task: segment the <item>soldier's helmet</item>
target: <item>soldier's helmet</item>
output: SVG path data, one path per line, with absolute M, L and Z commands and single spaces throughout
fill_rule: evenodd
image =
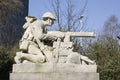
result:
M 53 13 L 49 12 L 47 12 L 43 14 L 42 18 L 50 18 L 54 20 L 56 20 L 56 18 Z

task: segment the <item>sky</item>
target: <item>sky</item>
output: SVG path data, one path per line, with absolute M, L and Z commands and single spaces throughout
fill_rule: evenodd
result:
M 86 25 L 89 29 L 89 30 L 93 32 L 98 33 L 98 32 L 101 33 L 102 26 L 103 26 L 105 21 L 107 21 L 110 16 L 115 15 L 118 19 L 120 23 L 120 0 L 88 0 L 88 4 L 87 5 L 84 13 L 83 14 L 86 19 L 87 17 Z M 52 8 L 50 4 L 50 0 L 29 0 L 29 14 L 30 16 L 34 16 L 38 18 L 39 19 L 41 19 L 41 17 L 43 14 L 44 13 L 49 11 L 53 11 L 51 10 Z M 72 0 L 73 3 L 76 8 L 76 10 L 81 10 L 83 7 L 86 1 L 87 0 Z M 64 1 L 66 0 L 61 0 L 63 1 L 62 3 L 63 7 L 62 7 L 64 11 L 65 6 Z

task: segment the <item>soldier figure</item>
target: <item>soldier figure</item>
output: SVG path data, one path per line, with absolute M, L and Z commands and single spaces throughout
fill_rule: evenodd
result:
M 26 30 L 21 40 L 20 46 L 20 50 L 22 51 L 16 53 L 15 60 L 16 63 L 21 63 L 22 60 L 25 60 L 36 63 L 42 63 L 46 61 L 51 62 L 52 60 L 52 54 L 49 50 L 48 52 L 47 46 L 44 45 L 41 41 L 41 40 L 45 40 L 47 38 L 46 36 L 45 27 L 48 26 L 52 26 L 54 22 L 56 19 L 54 15 L 50 12 L 45 12 L 47 13 L 43 14 L 43 17 L 42 15 L 43 20 L 36 20 L 36 18 L 31 17 L 27 18 L 29 17 L 26 17 L 26 20 L 28 20 L 23 27 L 25 30 L 26 28 Z M 47 54 L 49 55 L 46 55 Z

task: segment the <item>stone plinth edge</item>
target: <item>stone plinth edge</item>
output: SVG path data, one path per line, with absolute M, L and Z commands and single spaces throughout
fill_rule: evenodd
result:
M 51 63 L 38 64 L 32 63 L 28 63 L 24 64 L 14 64 L 13 67 L 13 71 L 11 72 L 95 72 L 96 74 L 97 69 L 97 65 L 86 65 L 74 64 L 60 63 L 55 64 Z

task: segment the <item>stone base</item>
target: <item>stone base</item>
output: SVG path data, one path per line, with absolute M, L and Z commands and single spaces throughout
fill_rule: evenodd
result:
M 11 72 L 95 72 L 96 74 L 97 69 L 97 65 L 86 65 L 75 64 L 61 63 L 56 63 L 58 64 L 49 63 L 40 64 L 30 63 L 31 64 L 28 63 L 24 64 L 14 64 L 13 67 L 13 71 Z
M 41 64 L 35 64 L 31 63 L 33 64 L 14 64 L 13 67 L 13 71 L 10 75 L 10 80 L 99 80 L 99 73 L 96 73 L 97 66 L 95 65 L 87 65 L 71 64 L 65 64 L 67 63 L 63 64 L 64 63 L 60 64 L 49 64 L 51 63 L 47 64 L 49 63 Z
M 49 72 L 47 73 L 14 73 L 10 74 L 10 80 L 99 80 L 99 74 L 97 73 L 83 73 L 75 72 L 69 73 L 65 72 L 67 73 L 53 72 Z

